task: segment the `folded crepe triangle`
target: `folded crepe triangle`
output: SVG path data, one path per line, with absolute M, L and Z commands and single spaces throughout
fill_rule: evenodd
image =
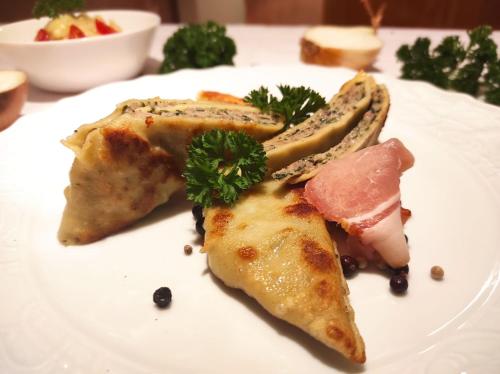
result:
M 67 202 L 59 231 L 59 240 L 64 244 L 82 244 L 98 240 L 132 224 L 169 199 L 172 194 L 183 187 L 184 183 L 181 177 L 187 155 L 187 148 L 193 136 L 214 129 L 242 131 L 259 140 L 268 138 L 284 127 L 281 119 L 272 115 L 262 113 L 257 109 L 247 105 L 185 100 L 165 100 L 155 98 L 146 100 L 131 100 L 121 103 L 114 112 L 102 120 L 82 126 L 62 143 L 75 152 L 75 159 L 70 172 L 70 185 L 64 190 Z
M 343 276 L 338 254 L 329 234 L 324 220 L 316 210 L 304 200 L 302 187 L 293 189 L 276 181 L 268 181 L 241 196 L 234 207 L 217 207 L 205 209 L 205 241 L 203 249 L 207 253 L 209 266 L 212 272 L 228 286 L 241 289 L 256 300 L 271 314 L 298 327 L 329 347 L 334 349 L 355 363 L 365 363 L 365 352 L 364 343 L 355 324 L 353 311 L 348 300 L 348 288 Z

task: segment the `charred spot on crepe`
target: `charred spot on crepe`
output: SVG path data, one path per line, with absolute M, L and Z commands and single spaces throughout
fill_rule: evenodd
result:
M 318 213 L 315 207 L 308 203 L 304 196 L 304 188 L 295 188 L 291 191 L 295 197 L 294 204 L 287 205 L 283 210 L 285 214 L 289 215 L 293 215 L 299 217 L 306 217 L 312 214 L 316 214 Z
M 299 202 L 292 205 L 286 206 L 284 209 L 285 214 L 294 215 L 301 217 L 306 217 L 311 214 L 317 211 L 316 210 L 316 209 L 311 205 L 306 202 Z
M 317 242 L 309 238 L 301 239 L 303 253 L 305 261 L 316 270 L 322 272 L 331 271 L 333 267 L 333 258 L 331 254 L 320 246 Z
M 213 223 L 214 230 L 214 234 L 216 235 L 223 236 L 225 233 L 226 228 L 229 223 L 233 217 L 233 215 L 229 209 L 223 208 L 217 208 L 217 212 L 216 213 L 211 220 L 212 225 Z
M 246 246 L 246 247 L 239 248 L 237 252 L 239 257 L 243 260 L 250 261 L 254 260 L 257 257 L 258 253 L 256 249 L 254 247 L 250 246 Z

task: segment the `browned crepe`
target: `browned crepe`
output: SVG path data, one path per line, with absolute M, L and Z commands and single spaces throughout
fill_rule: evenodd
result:
M 157 98 L 146 100 L 130 100 L 119 105 L 111 115 L 97 122 L 82 126 L 62 143 L 74 151 L 75 159 L 70 174 L 70 184 L 65 191 L 67 202 L 59 231 L 59 240 L 65 244 L 76 244 L 87 243 L 100 239 L 133 223 L 147 214 L 157 206 L 166 202 L 172 194 L 183 186 L 181 175 L 187 155 L 187 147 L 194 136 L 212 129 L 235 130 L 242 131 L 260 140 L 267 139 L 283 127 L 283 123 L 273 116 L 261 113 L 255 108 L 245 105 L 184 100 L 161 100 Z
M 228 286 L 241 289 L 254 298 L 271 314 L 300 328 L 329 347 L 338 351 L 353 362 L 361 363 L 365 361 L 364 343 L 354 322 L 354 314 L 348 299 L 348 288 L 343 276 L 338 254 L 327 230 L 324 220 L 316 210 L 302 198 L 302 189 L 292 189 L 274 181 L 269 181 L 244 194 L 233 208 L 217 207 L 205 210 L 205 243 L 203 249 L 208 255 L 209 266 L 213 273 Z

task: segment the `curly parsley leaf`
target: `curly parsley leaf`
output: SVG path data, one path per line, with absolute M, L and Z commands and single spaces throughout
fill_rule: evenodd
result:
M 219 65 L 234 65 L 233 58 L 236 53 L 236 46 L 234 42 L 230 37 L 226 36 L 226 28 L 212 21 L 202 24 L 192 24 L 180 28 L 170 37 L 166 41 L 163 48 L 164 60 L 160 68 L 159 73 L 167 73 L 185 68 L 202 68 L 211 67 Z
M 399 48 L 397 52 L 397 58 L 403 62 L 401 78 L 412 80 L 424 80 L 440 87 L 445 88 L 447 84 L 447 77 L 438 67 L 433 58 L 429 50 L 431 42 L 429 38 L 418 38 L 412 46 L 404 45 Z
M 283 117 L 285 125 L 285 129 L 292 125 L 300 123 L 307 119 L 310 115 L 318 110 L 326 104 L 325 99 L 320 94 L 313 90 L 304 86 L 294 87 L 287 85 L 277 85 L 282 96 L 281 100 L 269 93 L 269 89 L 261 86 L 258 90 L 253 90 L 243 99 L 247 102 L 258 108 L 263 112 L 276 114 Z
M 458 67 L 460 63 L 466 56 L 466 51 L 460 41 L 459 36 L 449 36 L 444 38 L 442 42 L 435 48 L 434 53 L 437 64 L 441 72 L 445 75 L 453 71 Z
M 489 64 L 488 71 L 485 75 L 485 100 L 491 104 L 500 105 L 500 59 L 494 63 Z
M 58 17 L 60 14 L 76 12 L 82 10 L 85 6 L 85 0 L 38 0 L 35 4 L 32 11 L 34 17 L 37 18 L 45 17 L 54 18 Z
M 267 158 L 261 144 L 249 136 L 243 133 L 230 131 L 213 130 L 194 138 L 189 148 L 186 168 L 183 174 L 186 180 L 187 197 L 195 203 L 207 207 L 212 206 L 216 200 L 228 204 L 234 204 L 241 192 L 262 181 L 267 170 L 266 162 Z
M 458 36 L 449 36 L 443 39 L 441 43 L 431 51 L 429 38 L 418 38 L 413 45 L 404 45 L 399 48 L 396 54 L 398 59 L 403 63 L 401 70 L 401 78 L 413 80 L 423 80 L 445 89 L 450 89 L 476 96 L 483 94 L 486 101 L 497 104 L 500 100 L 499 96 L 500 74 L 498 70 L 499 62 L 497 54 L 497 46 L 491 37 L 492 31 L 491 26 L 480 26 L 468 32 L 469 42 L 466 47 L 462 44 Z
M 455 77 L 450 79 L 449 87 L 459 92 L 463 92 L 471 95 L 476 96 L 478 92 L 480 84 L 479 80 L 483 72 L 484 64 L 475 61 L 466 64 L 459 69 L 456 73 Z
M 268 88 L 262 86 L 256 90 L 252 90 L 243 100 L 247 102 L 258 108 L 262 111 L 267 113 L 271 111 L 272 106 L 277 102 L 277 98 L 270 94 Z

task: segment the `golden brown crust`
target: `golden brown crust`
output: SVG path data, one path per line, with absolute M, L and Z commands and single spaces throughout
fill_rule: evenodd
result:
M 250 246 L 246 246 L 246 247 L 239 248 L 237 252 L 239 256 L 241 259 L 250 261 L 255 259 L 257 256 L 257 250 L 254 248 Z
M 245 102 L 242 98 L 238 97 L 228 94 L 215 91 L 200 91 L 197 96 L 197 100 L 202 100 L 218 102 L 234 104 L 245 105 L 250 105 L 249 103 Z
M 316 210 L 314 207 L 309 204 L 305 202 L 299 202 L 294 204 L 286 206 L 284 209 L 285 214 L 294 215 L 300 217 L 304 217 L 314 213 Z
M 311 266 L 313 271 L 328 272 L 333 270 L 333 258 L 331 252 L 321 247 L 321 245 L 315 241 L 310 239 L 302 239 L 301 242 L 303 254 L 303 257 L 305 261 L 305 265 Z
M 328 48 L 322 47 L 311 41 L 305 38 L 301 38 L 300 45 L 301 49 L 300 54 L 301 60 L 306 63 L 327 66 L 342 66 L 349 67 L 356 70 L 365 69 L 369 68 L 372 64 L 380 50 L 378 49 L 360 52 L 334 48 Z
M 215 235 L 223 236 L 225 233 L 226 228 L 231 219 L 232 219 L 233 215 L 229 209 L 221 208 L 217 208 L 217 212 L 215 213 L 211 219 L 212 227 L 214 228 L 213 233 Z

